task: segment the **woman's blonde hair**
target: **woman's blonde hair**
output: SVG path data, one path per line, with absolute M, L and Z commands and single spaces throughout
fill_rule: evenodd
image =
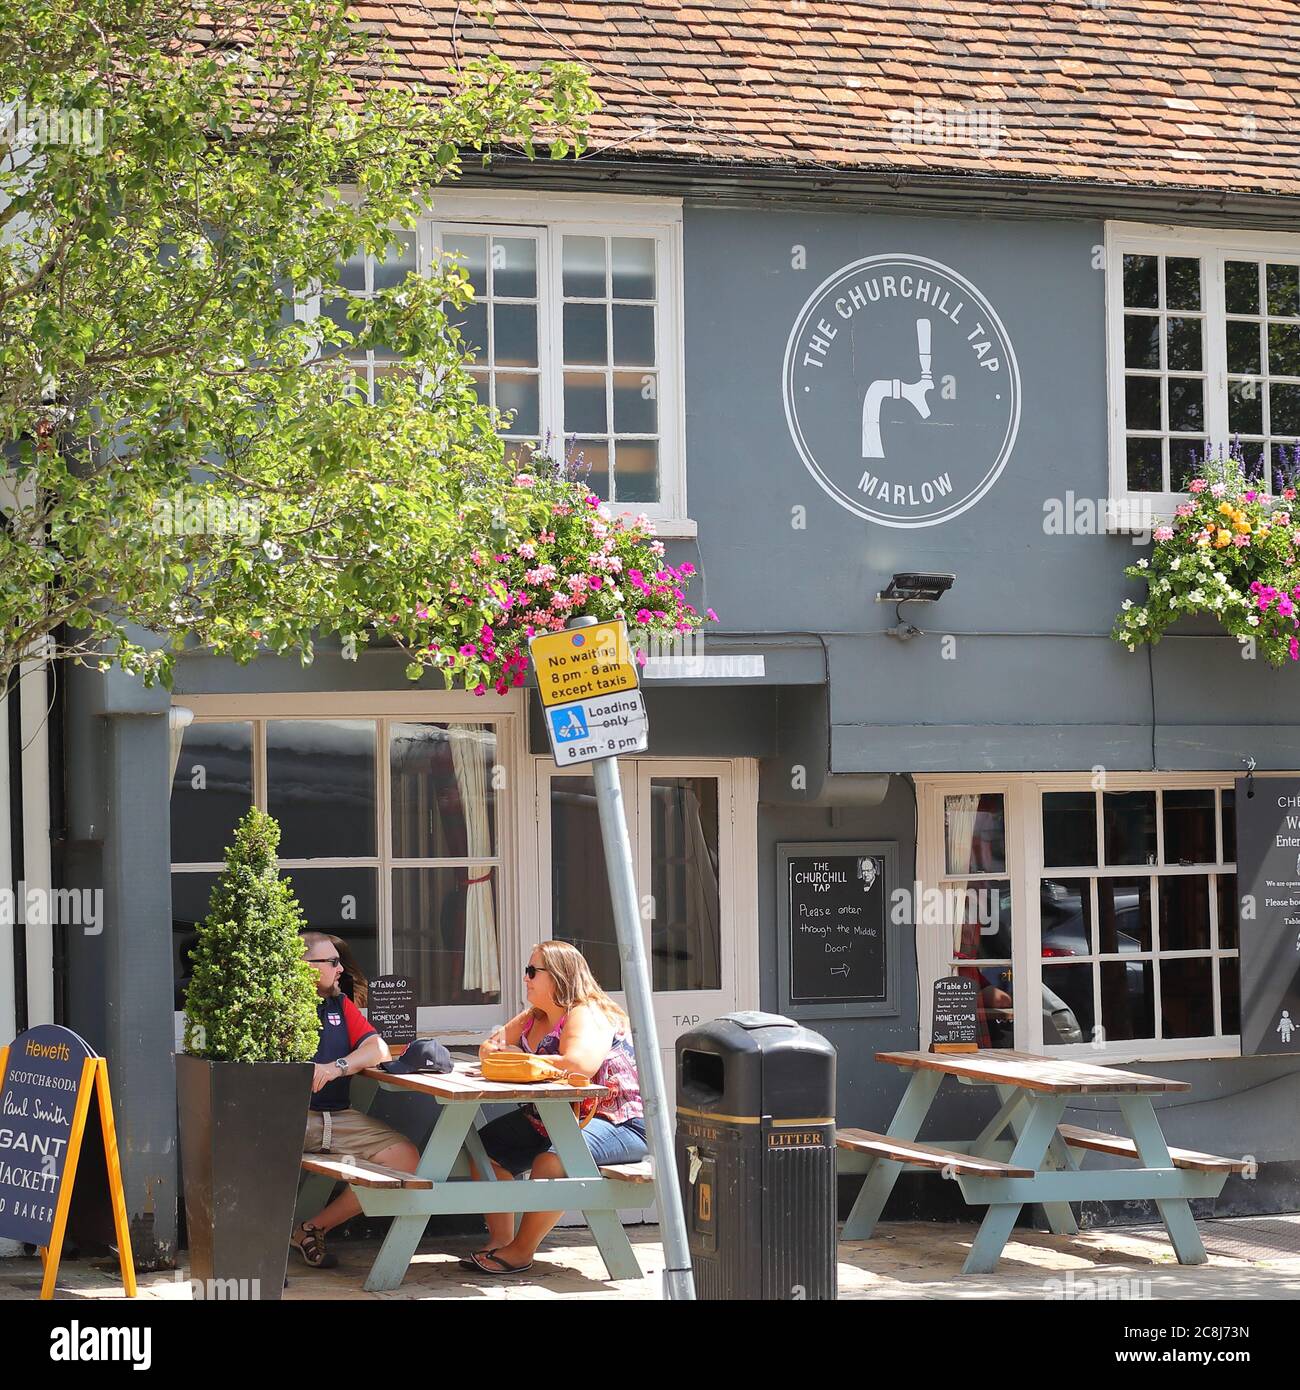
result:
M 568 942 L 557 940 L 549 940 L 537 944 L 533 949 L 541 954 L 543 966 L 551 977 L 555 1002 L 567 1012 L 577 1005 L 586 1004 L 599 1009 L 616 1027 L 628 1027 L 627 1014 L 599 986 L 583 954 Z M 534 1015 L 541 1016 L 542 1011 L 534 1009 Z
M 314 944 L 329 943 L 335 948 L 345 973 L 352 982 L 352 1001 L 358 1008 L 366 1008 L 368 1000 L 368 982 L 348 944 L 337 936 L 317 931 L 307 931 L 300 933 L 306 953 Z M 342 993 L 342 989 L 336 985 L 337 992 Z

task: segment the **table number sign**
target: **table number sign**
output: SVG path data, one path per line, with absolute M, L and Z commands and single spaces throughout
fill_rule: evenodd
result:
M 390 1045 L 405 1046 L 416 1039 L 417 1010 L 414 987 L 406 976 L 387 975 L 373 978 L 368 985 L 367 1015 L 370 1023 Z
M 938 1053 L 978 1052 L 978 986 L 975 980 L 962 977 L 945 977 L 934 981 L 931 1040 L 931 1051 Z

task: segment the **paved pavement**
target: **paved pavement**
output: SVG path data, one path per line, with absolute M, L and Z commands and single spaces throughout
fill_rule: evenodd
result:
M 1300 1214 L 1260 1219 L 1201 1223 L 1211 1257 L 1205 1266 L 1179 1267 L 1162 1230 L 1088 1230 L 1072 1238 L 1031 1231 L 1015 1231 L 993 1276 L 963 1276 L 959 1271 L 977 1229 L 970 1223 L 884 1223 L 871 1241 L 839 1244 L 839 1290 L 841 1299 L 1074 1299 L 1079 1300 L 1300 1299 Z M 525 1274 L 496 1278 L 464 1272 L 456 1261 L 477 1243 L 461 1237 L 442 1249 L 421 1251 L 399 1290 L 375 1295 L 360 1287 L 377 1248 L 374 1242 L 334 1242 L 341 1266 L 331 1271 L 309 1271 L 294 1257 L 285 1299 L 438 1300 L 527 1299 L 654 1299 L 660 1295 L 662 1251 L 656 1226 L 628 1230 L 646 1276 L 636 1281 L 609 1281 L 589 1235 L 584 1228 L 558 1229 L 545 1243 L 533 1268 Z M 115 1268 L 104 1261 L 66 1261 L 60 1271 L 58 1298 L 73 1300 L 121 1298 Z M 39 1260 L 0 1259 L 0 1301 L 35 1298 L 40 1282 Z M 141 1276 L 139 1293 L 149 1299 L 191 1299 L 185 1271 Z

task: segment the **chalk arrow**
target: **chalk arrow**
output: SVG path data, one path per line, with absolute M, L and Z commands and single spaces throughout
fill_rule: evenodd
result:
M 840 975 L 847 978 L 849 974 L 849 966 L 846 964 L 839 967 L 832 967 L 830 971 L 831 975 Z

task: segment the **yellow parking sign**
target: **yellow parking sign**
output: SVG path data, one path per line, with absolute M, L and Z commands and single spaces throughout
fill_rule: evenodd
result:
M 638 688 L 639 683 L 625 623 L 614 621 L 537 636 L 530 640 L 530 651 L 536 671 L 543 706 L 557 705 Z

